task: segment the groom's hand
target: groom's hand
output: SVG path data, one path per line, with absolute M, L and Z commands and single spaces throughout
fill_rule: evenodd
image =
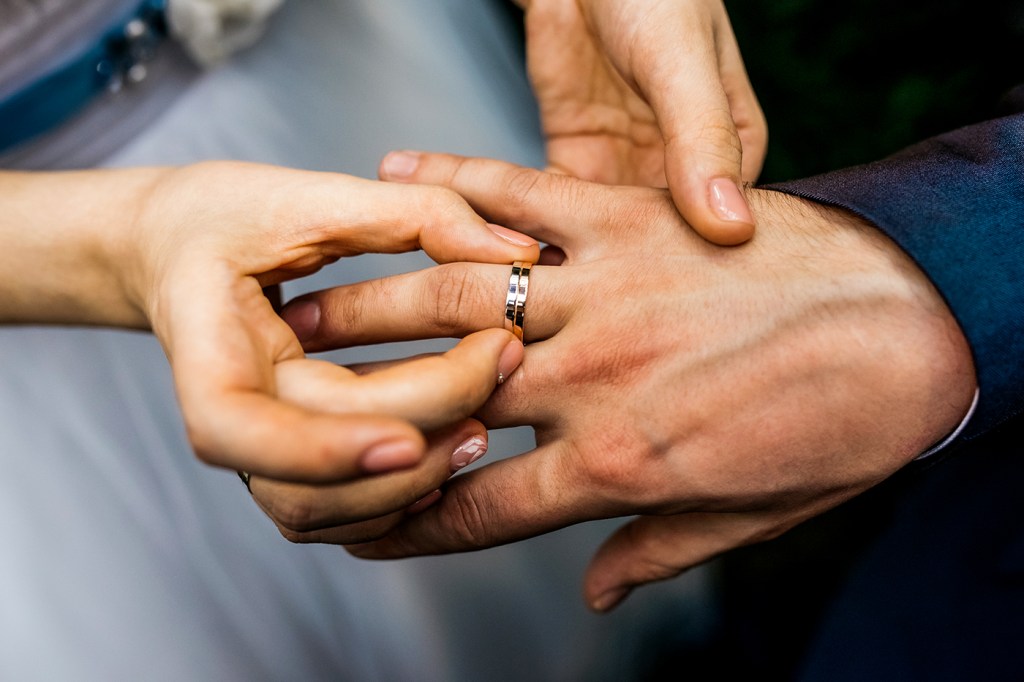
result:
M 480 468 L 447 484 L 439 504 L 404 522 L 382 541 L 351 548 L 358 556 L 380 558 L 475 549 L 520 539 L 585 520 L 639 514 L 600 549 L 587 576 L 587 599 L 596 609 L 609 609 L 635 585 L 669 577 L 728 549 L 772 537 L 882 481 L 955 427 L 971 402 L 975 381 L 968 345 L 939 295 L 912 262 L 877 230 L 847 213 L 765 190 L 748 193 L 762 229 L 759 238 L 737 249 L 721 250 L 698 238 L 681 219 L 664 190 L 609 187 L 496 162 L 423 154 L 412 180 L 453 187 L 486 217 L 561 247 L 567 256 L 563 266 L 533 269 L 525 322 L 527 349 L 523 365 L 477 415 L 490 429 L 532 423 L 537 431 L 538 450 Z M 500 324 L 509 271 L 505 266 L 461 263 L 312 295 L 305 300 L 320 309 L 320 325 L 306 340 L 306 349 L 416 337 L 459 335 Z M 443 307 L 435 317 L 416 315 L 436 296 L 456 297 L 460 305 Z
M 757 179 L 766 151 L 767 125 L 747 75 L 725 8 L 720 0 L 519 0 L 526 13 L 528 71 L 538 100 L 551 168 L 602 183 L 669 187 L 676 205 L 690 225 L 710 241 L 734 245 L 751 238 L 755 224 L 738 186 Z

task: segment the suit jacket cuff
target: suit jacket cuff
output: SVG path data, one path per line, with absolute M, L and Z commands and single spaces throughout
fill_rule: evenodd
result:
M 910 255 L 930 278 L 953 313 L 972 348 L 981 396 L 976 411 L 963 435 L 970 439 L 1024 412 L 1024 362 L 1020 356 L 1024 342 L 1024 118 L 1024 106 L 1012 114 L 934 137 L 878 162 L 766 187 L 850 210 L 877 226 Z

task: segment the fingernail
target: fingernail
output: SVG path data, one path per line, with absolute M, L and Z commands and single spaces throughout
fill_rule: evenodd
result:
M 516 246 L 528 247 L 536 245 L 538 242 L 529 236 L 502 226 L 491 223 L 487 223 L 488 228 L 498 236 L 504 240 Z
M 479 436 L 473 436 L 464 442 L 455 449 L 451 457 L 450 464 L 450 472 L 454 473 L 473 463 L 480 458 L 487 452 L 488 444 L 486 440 Z
M 717 178 L 709 182 L 709 200 L 712 209 L 725 221 L 753 224 L 753 219 L 743 195 L 735 182 L 727 178 Z
M 382 176 L 386 178 L 404 179 L 412 176 L 418 167 L 420 162 L 421 154 L 417 152 L 407 151 L 397 151 L 388 153 L 381 163 L 380 171 Z
M 518 368 L 522 361 L 524 354 L 524 349 L 523 344 L 516 340 L 511 342 L 503 349 L 498 361 L 498 377 L 497 382 L 499 385 L 505 382 L 514 371 Z
M 429 493 L 422 498 L 411 505 L 407 509 L 407 513 L 412 515 L 420 513 L 437 502 L 441 498 L 442 494 L 441 490 L 437 489 Z
M 319 304 L 310 300 L 301 300 L 288 305 L 281 311 L 280 316 L 292 329 L 299 341 L 303 342 L 313 338 L 319 327 L 321 316 L 321 310 Z
M 631 591 L 627 588 L 614 588 L 607 591 L 593 600 L 590 607 L 595 611 L 600 612 L 605 612 L 611 609 L 621 602 Z
M 368 473 L 378 473 L 407 468 L 418 463 L 420 459 L 420 450 L 415 443 L 405 440 L 396 440 L 382 443 L 373 446 L 364 453 L 360 461 L 362 468 Z

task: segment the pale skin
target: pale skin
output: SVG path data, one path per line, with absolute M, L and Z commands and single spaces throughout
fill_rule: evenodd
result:
M 340 257 L 366 251 L 403 251 L 420 245 L 437 260 L 537 261 L 537 244 L 521 235 L 489 236 L 460 199 L 436 189 L 373 189 L 356 179 L 237 164 L 208 164 L 186 169 L 144 169 L 66 174 L 3 174 L 0 198 L 8 213 L 0 222 L 8 249 L 0 276 L 0 322 L 85 324 L 153 329 L 169 355 L 189 436 L 199 457 L 213 465 L 251 471 L 257 499 L 286 536 L 320 523 L 307 495 L 283 481 L 337 483 L 368 474 L 408 468 L 403 474 L 344 489 L 351 504 L 334 516 L 352 538 L 378 534 L 402 516 L 394 510 L 435 488 L 469 448 L 486 448 L 486 432 L 480 423 L 462 419 L 483 401 L 496 376 L 508 377 L 522 356 L 522 349 L 496 329 L 468 338 L 448 355 L 359 378 L 346 369 L 304 358 L 291 330 L 283 329 L 260 289 L 313 271 Z M 735 184 L 757 177 L 767 133 L 722 7 L 715 1 L 645 4 L 642 16 L 614 3 L 537 0 L 527 4 L 531 76 L 541 105 L 552 168 L 609 182 L 669 185 L 693 225 L 709 240 L 729 245 L 749 238 L 754 226 L 741 195 L 711 191 L 716 179 Z M 675 97 L 689 102 L 686 115 L 670 105 Z M 444 220 L 453 217 L 457 228 L 440 237 Z M 630 46 L 632 35 L 645 34 L 640 52 Z M 272 501 L 262 501 L 258 491 L 280 492 Z M 349 524 L 376 516 L 364 528 Z M 574 50 L 565 50 L 564 39 L 571 34 Z M 688 78 L 671 75 L 684 64 Z M 253 250 L 238 249 L 249 235 Z M 395 235 L 395 224 L 412 227 Z
M 750 190 L 747 196 L 760 225 L 758 238 L 737 249 L 716 249 L 687 228 L 664 190 L 603 186 L 489 160 L 425 153 L 403 163 L 416 169 L 399 180 L 435 184 L 457 190 L 486 218 L 515 227 L 565 250 L 562 266 L 534 268 L 526 317 L 527 354 L 521 367 L 476 415 L 491 429 L 531 423 L 537 431 L 537 450 L 474 470 L 449 482 L 435 505 L 399 523 L 379 540 L 350 547 L 361 558 L 390 558 L 471 550 L 518 540 L 591 519 L 637 515 L 599 549 L 584 579 L 586 600 L 595 610 L 609 610 L 638 585 L 667 578 L 732 548 L 775 536 L 884 480 L 952 430 L 967 411 L 976 385 L 969 348 L 957 324 L 930 282 L 902 252 L 871 226 L 846 213 L 774 192 Z M 320 292 L 301 301 L 320 310 L 319 325 L 302 329 L 303 344 L 309 350 L 406 338 L 459 335 L 500 324 L 508 267 L 458 263 L 376 282 Z M 316 490 L 307 493 L 306 508 L 317 510 L 293 540 L 347 542 L 348 536 L 332 509 L 346 501 Z M 457 298 L 460 306 L 442 308 L 434 318 L 420 314 L 439 289 Z
M 401 252 L 421 248 L 440 263 L 470 257 L 499 263 L 538 258 L 535 240 L 486 223 L 452 190 L 392 185 L 337 174 L 308 172 L 255 164 L 211 162 L 180 168 L 146 168 L 55 173 L 0 172 L 0 242 L 0 323 L 54 323 L 152 329 L 168 355 L 188 435 L 199 457 L 207 463 L 283 481 L 337 483 L 384 472 L 404 471 L 402 498 L 410 503 L 433 488 L 417 489 L 414 483 L 467 440 L 487 442 L 483 426 L 468 418 L 488 397 L 501 375 L 510 376 L 522 358 L 522 345 L 504 329 L 467 337 L 448 353 L 363 376 L 326 362 L 306 358 L 293 330 L 278 317 L 262 288 L 309 274 L 342 258 L 365 252 Z
M 677 207 L 689 225 L 708 240 L 725 245 L 739 244 L 752 236 L 755 222 L 740 187 L 756 180 L 764 160 L 767 141 L 767 125 L 749 80 L 726 12 L 721 0 L 516 0 L 526 13 L 528 71 L 538 101 L 551 170 L 606 184 L 668 187 Z

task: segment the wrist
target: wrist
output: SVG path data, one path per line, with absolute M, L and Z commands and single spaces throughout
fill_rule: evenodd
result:
M 140 202 L 159 170 L 129 170 L 79 171 L 56 173 L 4 173 L 0 185 L 0 203 L 5 210 L 0 218 L 0 230 L 6 250 L 0 259 L 0 321 L 14 323 L 71 324 L 144 328 L 147 321 L 131 298 L 125 284 L 125 272 L 133 266 L 134 224 Z
M 862 364 L 865 379 L 873 382 L 872 399 L 902 408 L 895 428 L 900 429 L 906 454 L 916 456 L 948 435 L 961 423 L 973 400 L 977 385 L 970 347 L 955 318 L 930 279 L 902 249 L 869 222 L 845 210 L 771 191 L 753 190 L 748 193 L 757 220 L 768 226 L 765 237 L 790 241 L 793 247 L 782 251 L 789 258 L 799 258 L 800 267 L 811 271 L 824 300 L 820 305 L 821 316 L 836 323 L 829 337 L 832 355 Z

